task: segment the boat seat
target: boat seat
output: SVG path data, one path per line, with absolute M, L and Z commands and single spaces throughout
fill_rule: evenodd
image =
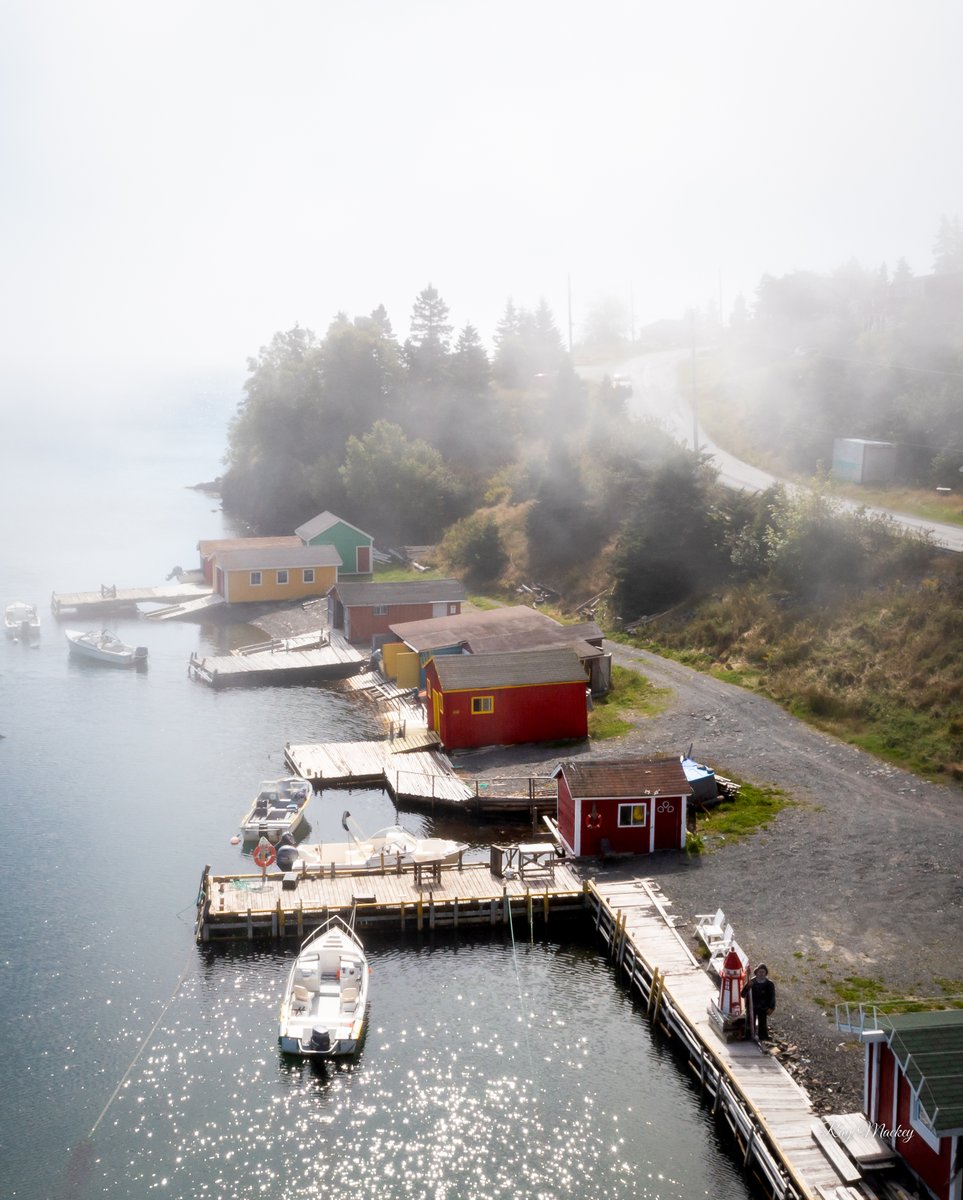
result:
M 309 989 L 299 984 L 295 984 L 293 988 L 293 994 L 295 1003 L 294 1006 L 295 1010 L 304 1009 L 310 1002 L 312 993 Z
M 342 1007 L 349 1010 L 355 1008 L 357 1005 L 359 993 L 357 988 L 353 987 L 344 987 L 341 992 L 341 999 Z

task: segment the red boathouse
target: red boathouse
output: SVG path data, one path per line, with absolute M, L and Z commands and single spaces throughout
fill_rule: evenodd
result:
M 568 852 L 576 856 L 593 856 L 605 853 L 649 853 L 656 850 L 685 848 L 687 797 L 692 793 L 680 760 L 674 756 L 647 760 L 635 759 L 560 762 L 554 773 L 558 791 L 557 823 L 560 836 Z

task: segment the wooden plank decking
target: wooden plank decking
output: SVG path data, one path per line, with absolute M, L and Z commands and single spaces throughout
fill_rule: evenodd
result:
M 344 915 L 357 903 L 358 927 L 386 926 L 417 929 L 466 924 L 504 924 L 516 920 L 547 920 L 552 913 L 585 914 L 583 882 L 569 865 L 558 863 L 552 882 L 535 884 L 523 878 L 504 879 L 494 876 L 488 863 L 442 868 L 435 880 L 411 870 L 320 875 L 299 876 L 295 887 L 286 887 L 280 874 L 212 876 L 206 870 L 200 888 L 196 934 L 198 941 L 265 936 L 301 936 L 336 913 Z
M 134 610 L 142 603 L 163 604 L 177 604 L 211 595 L 212 589 L 206 584 L 171 582 L 160 586 L 128 588 L 104 585 L 96 591 L 53 593 L 51 597 L 51 610 L 56 617 L 67 614 L 83 615 Z
M 853 1165 L 834 1165 L 834 1154 L 823 1149 L 812 1128 L 817 1119 L 809 1097 L 780 1064 L 754 1041 L 723 1042 L 708 1014 L 718 989 L 671 924 L 665 901 L 649 881 L 636 881 L 589 884 L 589 893 L 597 907 L 597 925 L 619 967 L 627 971 L 649 1005 L 650 1014 L 686 1047 L 693 1068 L 705 1087 L 715 1097 L 714 1110 L 721 1108 L 745 1153 L 775 1196 L 817 1200 L 822 1195 L 834 1195 L 852 1181 Z
M 310 648 L 301 648 L 293 638 L 290 648 L 281 642 L 268 642 L 264 651 L 248 647 L 245 653 L 222 656 L 201 656 L 192 653 L 189 663 L 189 674 L 215 688 L 248 684 L 307 682 L 317 680 L 342 678 L 360 670 L 367 659 L 341 638 L 332 638 L 327 644 Z

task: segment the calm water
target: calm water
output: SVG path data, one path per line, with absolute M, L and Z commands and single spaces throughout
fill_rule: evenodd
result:
M 38 647 L 4 642 L 0 648 L 0 786 L 7 822 L 0 949 L 5 1076 L 0 1094 L 0 1194 L 12 1197 L 303 1197 L 365 1194 L 386 1197 L 745 1197 L 746 1188 L 683 1071 L 653 1039 L 588 938 L 529 943 L 526 928 L 467 939 L 367 938 L 373 971 L 369 1035 L 357 1062 L 320 1068 L 290 1064 L 277 1053 L 275 1021 L 291 948 L 198 950 L 192 941 L 193 903 L 204 863 L 224 872 L 250 864 L 229 841 L 258 780 L 282 773 L 284 741 L 336 740 L 364 734 L 365 710 L 320 687 L 214 692 L 187 678 L 187 656 L 254 639 L 250 630 L 126 619 L 106 622 L 126 640 L 149 646 L 150 666 L 141 674 L 70 662 L 62 632 L 45 609 L 51 592 L 161 582 L 174 564 L 194 566 L 197 540 L 226 532 L 215 502 L 186 486 L 218 474 L 222 424 L 204 408 L 177 416 L 182 441 L 160 422 L 147 434 L 41 422 L 0 446 L 5 501 L 0 512 L 0 602 L 22 599 L 40 603 L 45 627 Z M 314 797 L 308 815 L 320 838 L 336 836 L 345 806 L 371 830 L 395 819 L 395 809 L 380 791 Z M 428 831 L 427 817 L 402 813 L 405 824 Z M 85 1141 L 126 1072 L 88 1147 Z M 156 1023 L 156 1032 L 131 1069 L 142 1040 Z

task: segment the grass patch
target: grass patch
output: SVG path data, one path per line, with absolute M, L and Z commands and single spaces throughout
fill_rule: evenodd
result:
M 400 582 L 416 580 L 431 580 L 444 578 L 442 572 L 434 568 L 426 571 L 418 571 L 413 568 L 400 565 L 387 565 L 375 563 L 374 582 Z
M 606 696 L 594 699 L 588 721 L 589 735 L 592 740 L 604 740 L 620 736 L 633 728 L 640 717 L 654 715 L 663 709 L 666 690 L 655 688 L 642 674 L 613 664 L 612 675 L 612 689 Z
M 714 807 L 704 814 L 699 813 L 696 817 L 696 834 L 707 841 L 719 839 L 732 840 L 742 839 L 767 828 L 780 810 L 793 803 L 785 793 L 774 787 L 763 787 L 741 782 L 739 795 L 733 800 L 724 802 Z

